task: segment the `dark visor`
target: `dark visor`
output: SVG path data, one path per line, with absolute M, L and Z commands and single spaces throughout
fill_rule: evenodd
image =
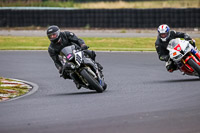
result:
M 51 40 L 57 39 L 59 35 L 59 31 L 55 32 L 50 34 L 48 34 L 48 38 Z
M 160 37 L 162 38 L 166 38 L 167 37 L 167 33 L 160 33 Z

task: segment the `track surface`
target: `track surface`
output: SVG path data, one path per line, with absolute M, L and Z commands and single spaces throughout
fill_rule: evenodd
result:
M 41 51 L 0 51 L 0 72 L 2 77 L 15 78 L 25 80 L 35 83 L 39 86 L 39 90 L 33 94 L 13 101 L 0 103 L 0 133 L 53 133 L 57 132 L 62 133 L 135 133 L 200 133 L 200 82 L 197 77 L 183 76 L 178 71 L 171 74 L 166 71 L 164 67 L 164 63 L 159 61 L 156 53 L 152 52 L 147 52 L 143 53 L 139 52 L 111 52 L 97 52 L 97 59 L 104 67 L 105 78 L 108 84 L 108 88 L 106 92 L 99 94 L 85 89 L 77 90 L 72 81 L 67 81 L 59 77 L 58 73 L 54 65 L 47 52 Z

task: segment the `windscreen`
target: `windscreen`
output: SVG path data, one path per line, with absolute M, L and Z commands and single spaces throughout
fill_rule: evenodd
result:
M 169 42 L 168 47 L 172 49 L 177 46 L 180 42 L 180 39 L 178 38 L 176 39 L 174 39 Z
M 73 45 L 71 46 L 64 47 L 61 51 L 61 54 L 64 54 L 66 56 L 71 53 L 73 53 L 73 51 L 75 48 L 75 46 Z

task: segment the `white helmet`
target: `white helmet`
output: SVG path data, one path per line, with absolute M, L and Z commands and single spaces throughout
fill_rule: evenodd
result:
M 158 34 L 160 38 L 163 42 L 166 42 L 167 40 L 170 36 L 170 29 L 168 25 L 164 24 L 163 24 L 159 26 L 158 29 Z

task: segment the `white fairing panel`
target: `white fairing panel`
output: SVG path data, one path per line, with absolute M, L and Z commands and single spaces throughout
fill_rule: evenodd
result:
M 75 55 L 75 59 L 76 63 L 80 66 L 80 65 L 82 61 L 82 52 L 80 51 L 78 52 L 76 52 Z

